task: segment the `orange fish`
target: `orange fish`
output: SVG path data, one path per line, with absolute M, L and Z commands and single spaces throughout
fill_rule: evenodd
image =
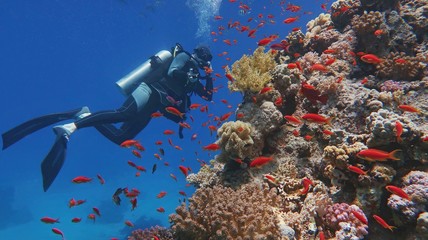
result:
M 220 121 L 226 121 L 233 113 L 234 112 L 229 112 L 225 114 L 220 117 Z
M 167 193 L 166 191 L 162 191 L 155 197 L 159 198 L 163 198 Z
M 294 116 L 290 115 L 285 115 L 284 118 L 291 123 L 299 124 L 303 124 L 302 123 L 299 119 Z
M 382 60 L 375 55 L 373 54 L 366 54 L 360 57 L 361 60 L 367 63 L 374 64 L 378 64 L 382 62 Z
M 214 143 L 207 145 L 202 148 L 205 150 L 216 151 L 220 149 L 220 146 L 218 144 Z
M 184 113 L 181 112 L 177 109 L 173 107 L 166 107 L 165 110 L 170 113 L 174 115 L 179 116 L 181 119 L 182 117 L 183 119 Z
M 147 172 L 146 171 L 145 167 L 141 166 L 136 166 L 136 169 L 143 172 Z
M 322 64 L 313 64 L 310 69 L 312 71 L 317 71 L 326 72 L 328 71 L 326 67 Z
M 60 223 L 59 220 L 60 219 L 56 219 L 49 217 L 44 217 L 40 219 L 41 221 L 48 224 L 59 223 Z
M 403 192 L 405 191 L 400 188 L 392 185 L 388 185 L 384 187 L 391 193 L 397 195 L 402 198 L 404 198 L 410 201 L 411 201 L 411 200 L 407 193 Z
M 140 151 L 145 151 L 145 148 L 138 142 L 134 144 L 134 147 Z
M 250 167 L 259 167 L 266 164 L 272 160 L 273 159 L 272 155 L 271 157 L 259 156 L 261 157 L 258 157 L 252 160 L 250 164 Z
M 379 36 L 383 34 L 384 33 L 383 30 L 379 29 L 375 31 L 374 34 L 375 36 Z
M 157 118 L 163 116 L 163 114 L 159 112 L 155 112 L 151 114 L 152 119 L 153 118 Z
M 381 226 L 390 230 L 393 231 L 393 227 L 394 229 L 395 227 L 390 225 L 383 219 L 379 216 L 377 215 L 373 215 L 373 217 Z
M 79 176 L 77 177 L 76 177 L 73 179 L 72 180 L 73 183 L 86 183 L 91 181 L 93 179 L 88 177 L 83 176 Z
M 327 118 L 317 114 L 309 113 L 304 115 L 301 118 L 310 122 L 312 122 L 320 124 L 326 124 L 331 125 L 331 121 L 332 117 Z
M 283 22 L 283 23 L 288 24 L 296 22 L 298 19 L 298 17 L 292 17 L 285 19 Z
M 260 40 L 257 44 L 259 46 L 264 46 L 270 43 L 273 39 L 270 37 L 266 37 L 268 38 L 264 38 Z
M 140 153 L 141 152 L 139 152 L 136 150 L 132 150 L 132 154 L 137 157 L 140 158 L 142 157 Z
M 396 160 L 400 160 L 400 158 L 394 155 L 401 151 L 401 149 L 397 149 L 391 152 L 387 152 L 375 149 L 365 149 L 367 150 L 363 150 L 358 153 L 357 152 L 357 157 L 369 161 L 386 161 L 387 159 Z
M 194 109 L 198 108 L 203 104 L 194 103 L 189 106 L 190 109 Z
M 88 218 L 94 221 L 94 223 L 96 218 L 95 214 L 92 213 L 88 215 Z
M 121 147 L 125 147 L 128 148 L 132 146 L 139 141 L 135 140 L 126 140 L 120 144 Z
M 360 175 L 365 175 L 368 173 L 364 171 L 360 168 L 355 166 L 350 165 L 346 168 L 349 170 Z
M 225 75 L 227 79 L 231 82 L 234 82 L 233 76 L 231 74 L 227 73 Z
M 402 141 L 401 136 L 403 131 L 403 127 L 401 123 L 402 122 L 396 121 L 395 124 L 395 129 L 397 141 L 399 143 L 403 142 Z
M 405 111 L 415 113 L 421 113 L 421 111 L 415 107 L 408 105 L 400 105 L 397 107 L 403 111 Z

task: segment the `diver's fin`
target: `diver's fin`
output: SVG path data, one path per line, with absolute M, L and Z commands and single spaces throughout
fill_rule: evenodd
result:
M 68 139 L 66 135 L 57 135 L 54 144 L 48 154 L 42 162 L 41 166 L 43 181 L 43 188 L 45 192 L 46 192 L 55 179 L 62 167 L 65 160 L 67 147 Z
M 36 131 L 58 122 L 70 119 L 77 118 L 82 114 L 89 113 L 89 109 L 86 107 L 81 108 L 65 112 L 51 114 L 35 118 L 19 125 L 2 134 L 3 144 L 3 150 L 20 140 L 26 136 Z

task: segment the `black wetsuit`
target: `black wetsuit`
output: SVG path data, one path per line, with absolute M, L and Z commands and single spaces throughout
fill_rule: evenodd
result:
M 198 80 L 193 83 L 189 82 L 187 74 L 191 68 L 199 73 L 199 68 L 197 62 L 186 53 L 182 52 L 177 55 L 173 60 L 169 68 L 167 76 L 159 81 L 150 84 L 142 83 L 133 92 L 119 109 L 107 111 L 96 112 L 75 122 L 77 129 L 94 126 L 97 130 L 114 143 L 119 144 L 126 140 L 134 138 L 138 133 L 144 129 L 151 119 L 151 114 L 157 111 L 163 112 L 164 116 L 176 122 L 182 121 L 182 119 L 165 111 L 166 107 L 171 106 L 175 107 L 182 112 L 187 112 L 190 102 L 190 96 L 193 92 L 211 102 L 213 85 L 211 77 L 206 78 L 206 82 L 205 86 Z M 167 100 L 167 95 L 178 101 L 182 102 L 178 105 L 174 105 Z M 118 128 L 112 124 L 122 122 L 124 123 Z

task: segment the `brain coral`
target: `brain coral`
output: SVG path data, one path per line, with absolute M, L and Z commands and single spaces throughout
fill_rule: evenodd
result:
M 218 130 L 217 134 L 219 138 L 216 143 L 220 145 L 224 149 L 227 154 L 233 158 L 237 157 L 242 159 L 249 156 L 251 151 L 251 147 L 253 147 L 254 143 L 253 138 L 252 140 L 251 134 L 254 130 L 252 129 L 251 124 L 237 120 L 236 122 L 232 121 L 224 123 Z
M 179 206 L 176 210 L 176 214 L 169 215 L 174 234 L 179 240 L 190 239 L 199 239 L 214 240 L 218 239 L 243 240 L 257 240 L 266 239 L 279 240 L 287 238 L 281 236 L 280 230 L 278 226 L 278 220 L 274 212 L 274 207 L 279 205 L 279 198 L 274 191 L 270 191 L 265 187 L 262 188 L 255 184 L 248 184 L 235 191 L 230 188 L 219 186 L 198 189 L 190 200 L 188 208 L 184 205 Z
M 274 55 L 269 51 L 265 53 L 264 51 L 264 47 L 258 47 L 254 52 L 252 56 L 243 55 L 241 59 L 232 64 L 232 69 L 226 68 L 226 72 L 230 74 L 234 79 L 234 81 L 229 81 L 228 86 L 231 91 L 237 91 L 248 92 L 246 91 L 256 92 L 260 91 L 272 78 L 270 72 L 275 66 Z

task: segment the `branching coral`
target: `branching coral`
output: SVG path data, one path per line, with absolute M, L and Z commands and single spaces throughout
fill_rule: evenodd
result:
M 419 80 L 423 77 L 424 69 L 426 69 L 426 64 L 423 57 L 419 55 L 420 56 L 413 57 L 409 56 L 403 52 L 390 52 L 381 63 L 376 66 L 377 70 L 377 74 L 380 78 L 387 79 L 391 79 L 404 81 Z
M 140 229 L 136 230 L 131 233 L 133 234 L 126 239 L 131 240 L 142 240 L 153 239 L 153 235 L 163 240 L 174 240 L 171 230 L 160 226 L 154 226 L 150 228 L 142 230 Z
M 204 188 L 198 189 L 190 200 L 188 208 L 184 205 L 179 206 L 176 210 L 177 213 L 169 216 L 172 223 L 172 229 L 178 240 L 191 239 L 209 239 L 213 240 L 220 239 L 240 240 L 249 239 L 270 239 L 274 240 L 285 239 L 281 234 L 278 225 L 278 221 L 273 208 L 279 206 L 280 203 L 279 198 L 274 191 L 270 191 L 255 184 L 244 185 L 241 189 L 235 191 L 230 188 L 218 186 L 211 188 Z
M 272 78 L 270 71 L 275 67 L 274 55 L 269 51 L 265 53 L 264 51 L 264 47 L 258 47 L 254 52 L 252 56 L 243 55 L 241 59 L 232 64 L 232 69 L 226 68 L 226 72 L 230 74 L 234 79 L 234 81 L 228 83 L 228 86 L 231 91 L 237 91 L 248 92 L 246 91 L 256 92 L 262 89 Z

